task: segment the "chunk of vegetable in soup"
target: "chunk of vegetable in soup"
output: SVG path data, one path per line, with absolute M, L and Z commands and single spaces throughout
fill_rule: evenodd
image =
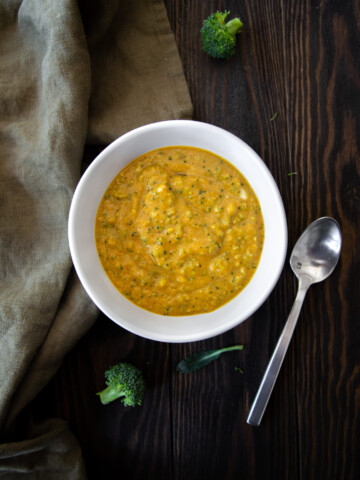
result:
M 113 284 L 130 301 L 147 310 L 160 314 L 178 316 L 210 312 L 227 303 L 247 285 L 259 264 L 264 238 L 264 223 L 258 199 L 242 174 L 225 160 L 208 151 L 190 147 L 167 147 L 146 153 L 134 160 L 118 173 L 106 191 L 100 203 L 96 218 L 95 233 L 96 245 L 102 266 Z

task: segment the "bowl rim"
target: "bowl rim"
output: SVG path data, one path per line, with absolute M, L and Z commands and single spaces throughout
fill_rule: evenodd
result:
M 147 339 L 163 342 L 174 343 L 181 343 L 192 342 L 214 337 L 235 327 L 250 317 L 267 299 L 277 283 L 283 269 L 287 252 L 288 233 L 285 210 L 279 189 L 268 167 L 258 154 L 247 144 L 241 139 L 232 133 L 220 127 L 208 123 L 191 120 L 167 120 L 159 122 L 152 123 L 138 127 L 122 135 L 111 143 L 96 157 L 83 174 L 78 183 L 74 192 L 70 207 L 68 221 L 68 238 L 71 257 L 77 274 L 83 287 L 94 303 L 103 313 L 117 324 L 130 332 Z M 181 127 L 199 128 L 235 141 L 250 155 L 267 177 L 277 209 L 280 240 L 276 270 L 271 272 L 271 281 L 266 282 L 266 288 L 260 293 L 257 301 L 240 315 L 235 314 L 232 321 L 224 324 L 221 323 L 205 332 L 175 334 L 158 332 L 135 325 L 124 318 L 114 315 L 113 309 L 102 302 L 85 273 L 79 254 L 81 247 L 76 236 L 76 225 L 79 213 L 79 201 L 87 184 L 92 177 L 103 160 L 123 145 L 142 134 L 148 134 L 165 128 L 175 129 Z M 218 315 L 225 306 L 231 304 L 233 300 L 213 311 L 206 314 L 191 315 L 182 317 L 178 316 L 166 316 L 154 314 L 135 305 L 118 292 L 125 301 L 130 303 L 144 315 L 156 318 L 160 317 L 179 321 L 186 319 Z M 235 165 L 223 155 L 219 154 L 233 165 Z M 257 273 L 255 273 L 248 285 L 252 282 Z M 103 194 L 109 183 L 103 189 Z

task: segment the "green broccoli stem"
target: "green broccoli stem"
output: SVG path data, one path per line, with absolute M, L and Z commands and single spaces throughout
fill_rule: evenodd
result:
M 226 23 L 226 26 L 229 33 L 235 36 L 238 32 L 240 32 L 243 26 L 243 24 L 240 20 L 239 18 L 235 18 Z
M 100 396 L 100 399 L 103 405 L 107 404 L 113 401 L 122 396 L 124 396 L 124 393 L 118 391 L 120 390 L 114 388 L 109 386 L 102 391 L 96 394 Z

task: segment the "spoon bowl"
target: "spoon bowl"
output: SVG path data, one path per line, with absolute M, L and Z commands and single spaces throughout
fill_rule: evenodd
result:
M 293 306 L 273 354 L 266 370 L 246 422 L 257 427 L 260 423 L 262 418 L 277 378 L 295 328 L 306 293 L 310 285 L 323 281 L 332 273 L 338 261 L 340 255 L 342 240 L 340 228 L 336 220 L 330 217 L 322 217 L 311 223 L 299 238 L 291 254 L 290 263 L 292 269 L 299 281 L 298 292 Z
M 309 277 L 312 283 L 317 283 L 326 279 L 333 271 L 338 261 L 341 248 L 341 235 L 340 228 L 336 220 L 330 217 L 322 217 L 310 224 L 300 237 L 297 242 L 292 252 L 290 260 L 290 264 L 293 271 L 298 278 L 305 276 Z

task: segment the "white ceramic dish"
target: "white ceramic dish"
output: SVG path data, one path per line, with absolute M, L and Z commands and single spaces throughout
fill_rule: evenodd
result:
M 232 134 L 215 126 L 199 122 L 183 120 L 171 120 L 147 125 L 136 129 L 120 137 L 107 147 L 91 164 L 82 177 L 74 194 L 69 214 L 68 233 L 71 256 L 76 270 L 81 282 L 91 299 L 109 318 L 130 332 L 149 339 L 167 342 L 190 342 L 213 337 L 234 327 L 252 315 L 266 299 L 274 287 L 283 268 L 287 249 L 287 227 L 284 209 L 279 191 L 271 174 L 265 164 L 249 146 Z M 246 177 L 260 201 L 265 227 L 265 237 L 263 250 L 259 265 L 252 279 L 245 289 L 229 303 L 210 313 L 180 317 L 163 316 L 151 313 L 136 306 L 118 292 L 107 277 L 100 263 L 96 250 L 94 233 L 95 217 L 99 203 L 106 189 L 117 173 L 129 162 L 147 151 L 171 145 L 185 145 L 206 149 L 228 160 Z

